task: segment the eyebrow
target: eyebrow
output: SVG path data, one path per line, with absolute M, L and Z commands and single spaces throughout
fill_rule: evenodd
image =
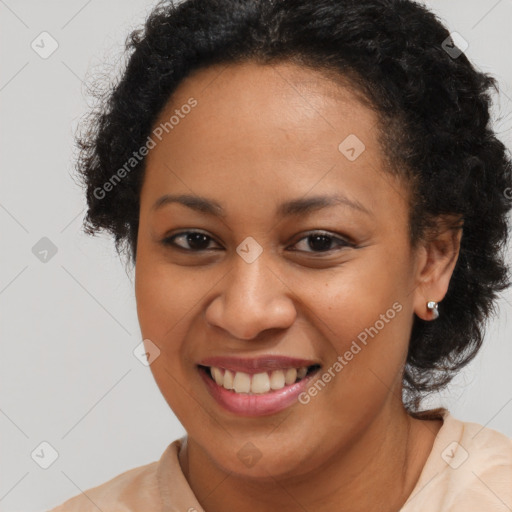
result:
M 308 214 L 321 209 L 338 205 L 344 205 L 370 215 L 374 214 L 358 201 L 349 198 L 341 194 L 336 195 L 320 196 L 315 196 L 290 200 L 283 203 L 277 207 L 276 216 L 281 217 L 288 217 Z M 225 218 L 227 215 L 223 207 L 215 200 L 200 196 L 187 194 L 181 194 L 177 195 L 169 194 L 165 194 L 158 199 L 152 206 L 152 211 L 157 210 L 168 204 L 176 203 L 181 204 L 196 211 L 221 218 Z

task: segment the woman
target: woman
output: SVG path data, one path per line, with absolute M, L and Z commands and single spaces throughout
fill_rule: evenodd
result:
M 267 511 L 504 511 L 512 509 L 512 441 L 499 432 L 454 418 L 446 409 L 421 410 L 426 395 L 443 388 L 480 350 L 485 322 L 499 293 L 510 285 L 502 251 L 508 236 L 507 215 L 510 209 L 511 161 L 489 124 L 490 91 L 495 79 L 474 69 L 446 29 L 428 9 L 409 0 L 189 0 L 178 5 L 158 4 L 142 30 L 131 34 L 128 68 L 80 140 L 82 151 L 78 169 L 88 194 L 87 232 L 107 229 L 135 266 L 138 317 L 150 368 L 164 397 L 188 433 L 169 445 L 160 460 L 128 471 L 65 502 L 53 512 L 94 510 Z

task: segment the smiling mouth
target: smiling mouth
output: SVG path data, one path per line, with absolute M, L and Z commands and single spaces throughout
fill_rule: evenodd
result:
M 314 374 L 320 369 L 320 365 L 316 364 L 311 366 L 296 368 L 276 369 L 271 371 L 256 373 L 248 373 L 226 369 L 214 366 L 208 366 L 198 365 L 200 370 L 206 374 L 208 378 L 214 381 L 218 386 L 237 394 L 259 395 L 266 394 L 271 394 L 288 386 L 292 386 L 298 382 Z

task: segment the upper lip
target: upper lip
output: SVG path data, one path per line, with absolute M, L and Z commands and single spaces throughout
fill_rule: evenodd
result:
M 296 368 L 307 367 L 320 364 L 315 361 L 285 356 L 271 355 L 265 355 L 253 358 L 231 357 L 218 356 L 206 358 L 200 361 L 199 365 L 211 367 L 215 367 L 252 374 L 277 370 L 281 370 L 289 368 Z

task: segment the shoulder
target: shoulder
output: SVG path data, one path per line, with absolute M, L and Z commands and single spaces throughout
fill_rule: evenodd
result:
M 476 423 L 455 420 L 462 431 L 456 453 L 461 451 L 460 465 L 453 474 L 460 469 L 462 469 L 458 477 L 466 491 L 465 495 L 461 500 L 487 500 L 492 510 L 512 510 L 512 439 L 495 430 Z
M 510 465 L 512 462 L 512 439 L 508 437 L 504 434 L 493 429 L 473 422 L 465 422 L 455 419 L 450 415 L 448 419 L 455 425 L 456 429 L 461 431 L 460 444 L 467 447 L 473 453 L 468 453 L 468 461 L 470 455 L 473 455 L 473 459 L 482 465 L 491 466 Z
M 512 510 L 512 440 L 502 433 L 477 423 L 458 420 L 445 410 L 443 417 L 443 425 L 436 438 L 432 450 L 417 484 L 402 512 L 414 512 L 430 508 L 440 511 L 455 512 L 462 511 L 467 512 L 485 510 L 502 511 L 506 512 Z
M 502 433 L 478 423 L 461 421 L 448 414 L 447 421 L 447 429 L 442 438 L 444 444 L 449 443 L 441 454 L 448 469 L 453 470 L 446 473 L 454 479 L 465 483 L 469 487 L 477 480 L 486 477 L 491 481 L 497 481 L 504 477 L 508 477 L 507 483 L 508 493 L 512 493 L 512 439 Z
M 86 490 L 47 512 L 96 512 L 100 510 L 104 512 L 131 512 L 137 510 L 143 510 L 145 506 L 155 511 L 154 505 L 160 505 L 160 496 L 156 474 L 159 462 L 155 461 L 151 463 L 128 470 L 97 486 Z

